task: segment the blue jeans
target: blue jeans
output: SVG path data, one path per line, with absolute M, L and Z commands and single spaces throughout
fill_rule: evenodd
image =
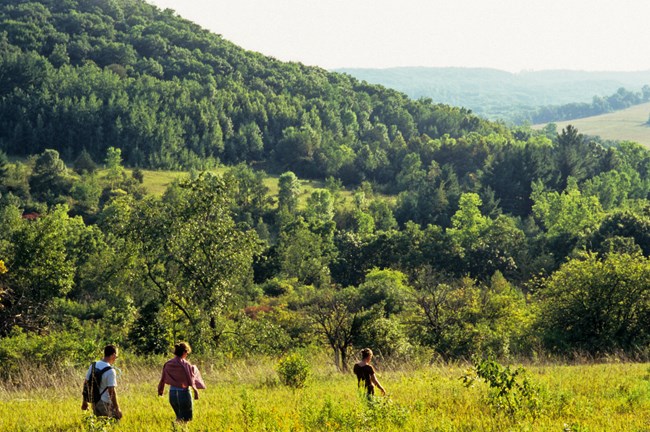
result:
M 170 403 L 176 415 L 176 419 L 180 421 L 188 421 L 192 420 L 193 414 L 193 404 L 191 394 L 189 388 L 183 389 L 175 387 L 171 387 L 169 394 Z

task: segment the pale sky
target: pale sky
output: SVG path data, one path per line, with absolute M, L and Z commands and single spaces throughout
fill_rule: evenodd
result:
M 650 0 L 146 0 L 164 9 L 168 8 L 246 49 L 256 51 L 284 61 L 296 61 L 329 69 L 343 67 L 367 67 L 380 68 L 400 66 L 471 67 L 488 67 L 516 72 L 523 70 L 563 69 L 600 71 L 627 71 L 650 70 Z

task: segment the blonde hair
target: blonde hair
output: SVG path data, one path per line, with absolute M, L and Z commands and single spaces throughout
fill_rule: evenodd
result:
M 364 359 L 369 358 L 373 356 L 373 353 L 371 349 L 369 348 L 365 348 L 361 350 L 361 355 L 363 360 Z

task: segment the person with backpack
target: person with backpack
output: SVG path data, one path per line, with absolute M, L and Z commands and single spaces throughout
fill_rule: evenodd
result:
M 87 410 L 89 405 L 92 404 L 93 412 L 96 416 L 100 416 L 118 419 L 122 418 L 122 413 L 118 403 L 116 390 L 117 382 L 115 369 L 112 367 L 118 356 L 118 351 L 116 346 L 112 345 L 107 345 L 104 349 L 104 358 L 91 364 L 86 375 L 82 394 L 83 394 L 82 410 Z
M 161 379 L 158 386 L 158 395 L 162 396 L 164 392 L 164 388 L 166 384 L 170 386 L 169 397 L 170 404 L 175 412 L 177 423 L 186 423 L 192 420 L 193 416 L 193 404 L 190 392 L 190 388 L 192 388 L 195 400 L 199 400 L 198 389 L 206 389 L 205 384 L 197 367 L 191 364 L 187 361 L 187 357 L 191 352 L 191 346 L 186 342 L 179 342 L 175 347 L 174 351 L 175 357 L 165 363 L 163 367 Z

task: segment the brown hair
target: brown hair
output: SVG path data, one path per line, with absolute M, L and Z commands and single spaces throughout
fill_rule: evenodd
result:
M 174 354 L 179 357 L 180 357 L 185 353 L 190 354 L 191 352 L 191 348 L 188 342 L 180 342 L 175 345 L 174 350 Z
M 363 360 L 364 359 L 369 358 L 373 356 L 373 353 L 371 349 L 369 348 L 365 348 L 361 350 L 361 355 Z

